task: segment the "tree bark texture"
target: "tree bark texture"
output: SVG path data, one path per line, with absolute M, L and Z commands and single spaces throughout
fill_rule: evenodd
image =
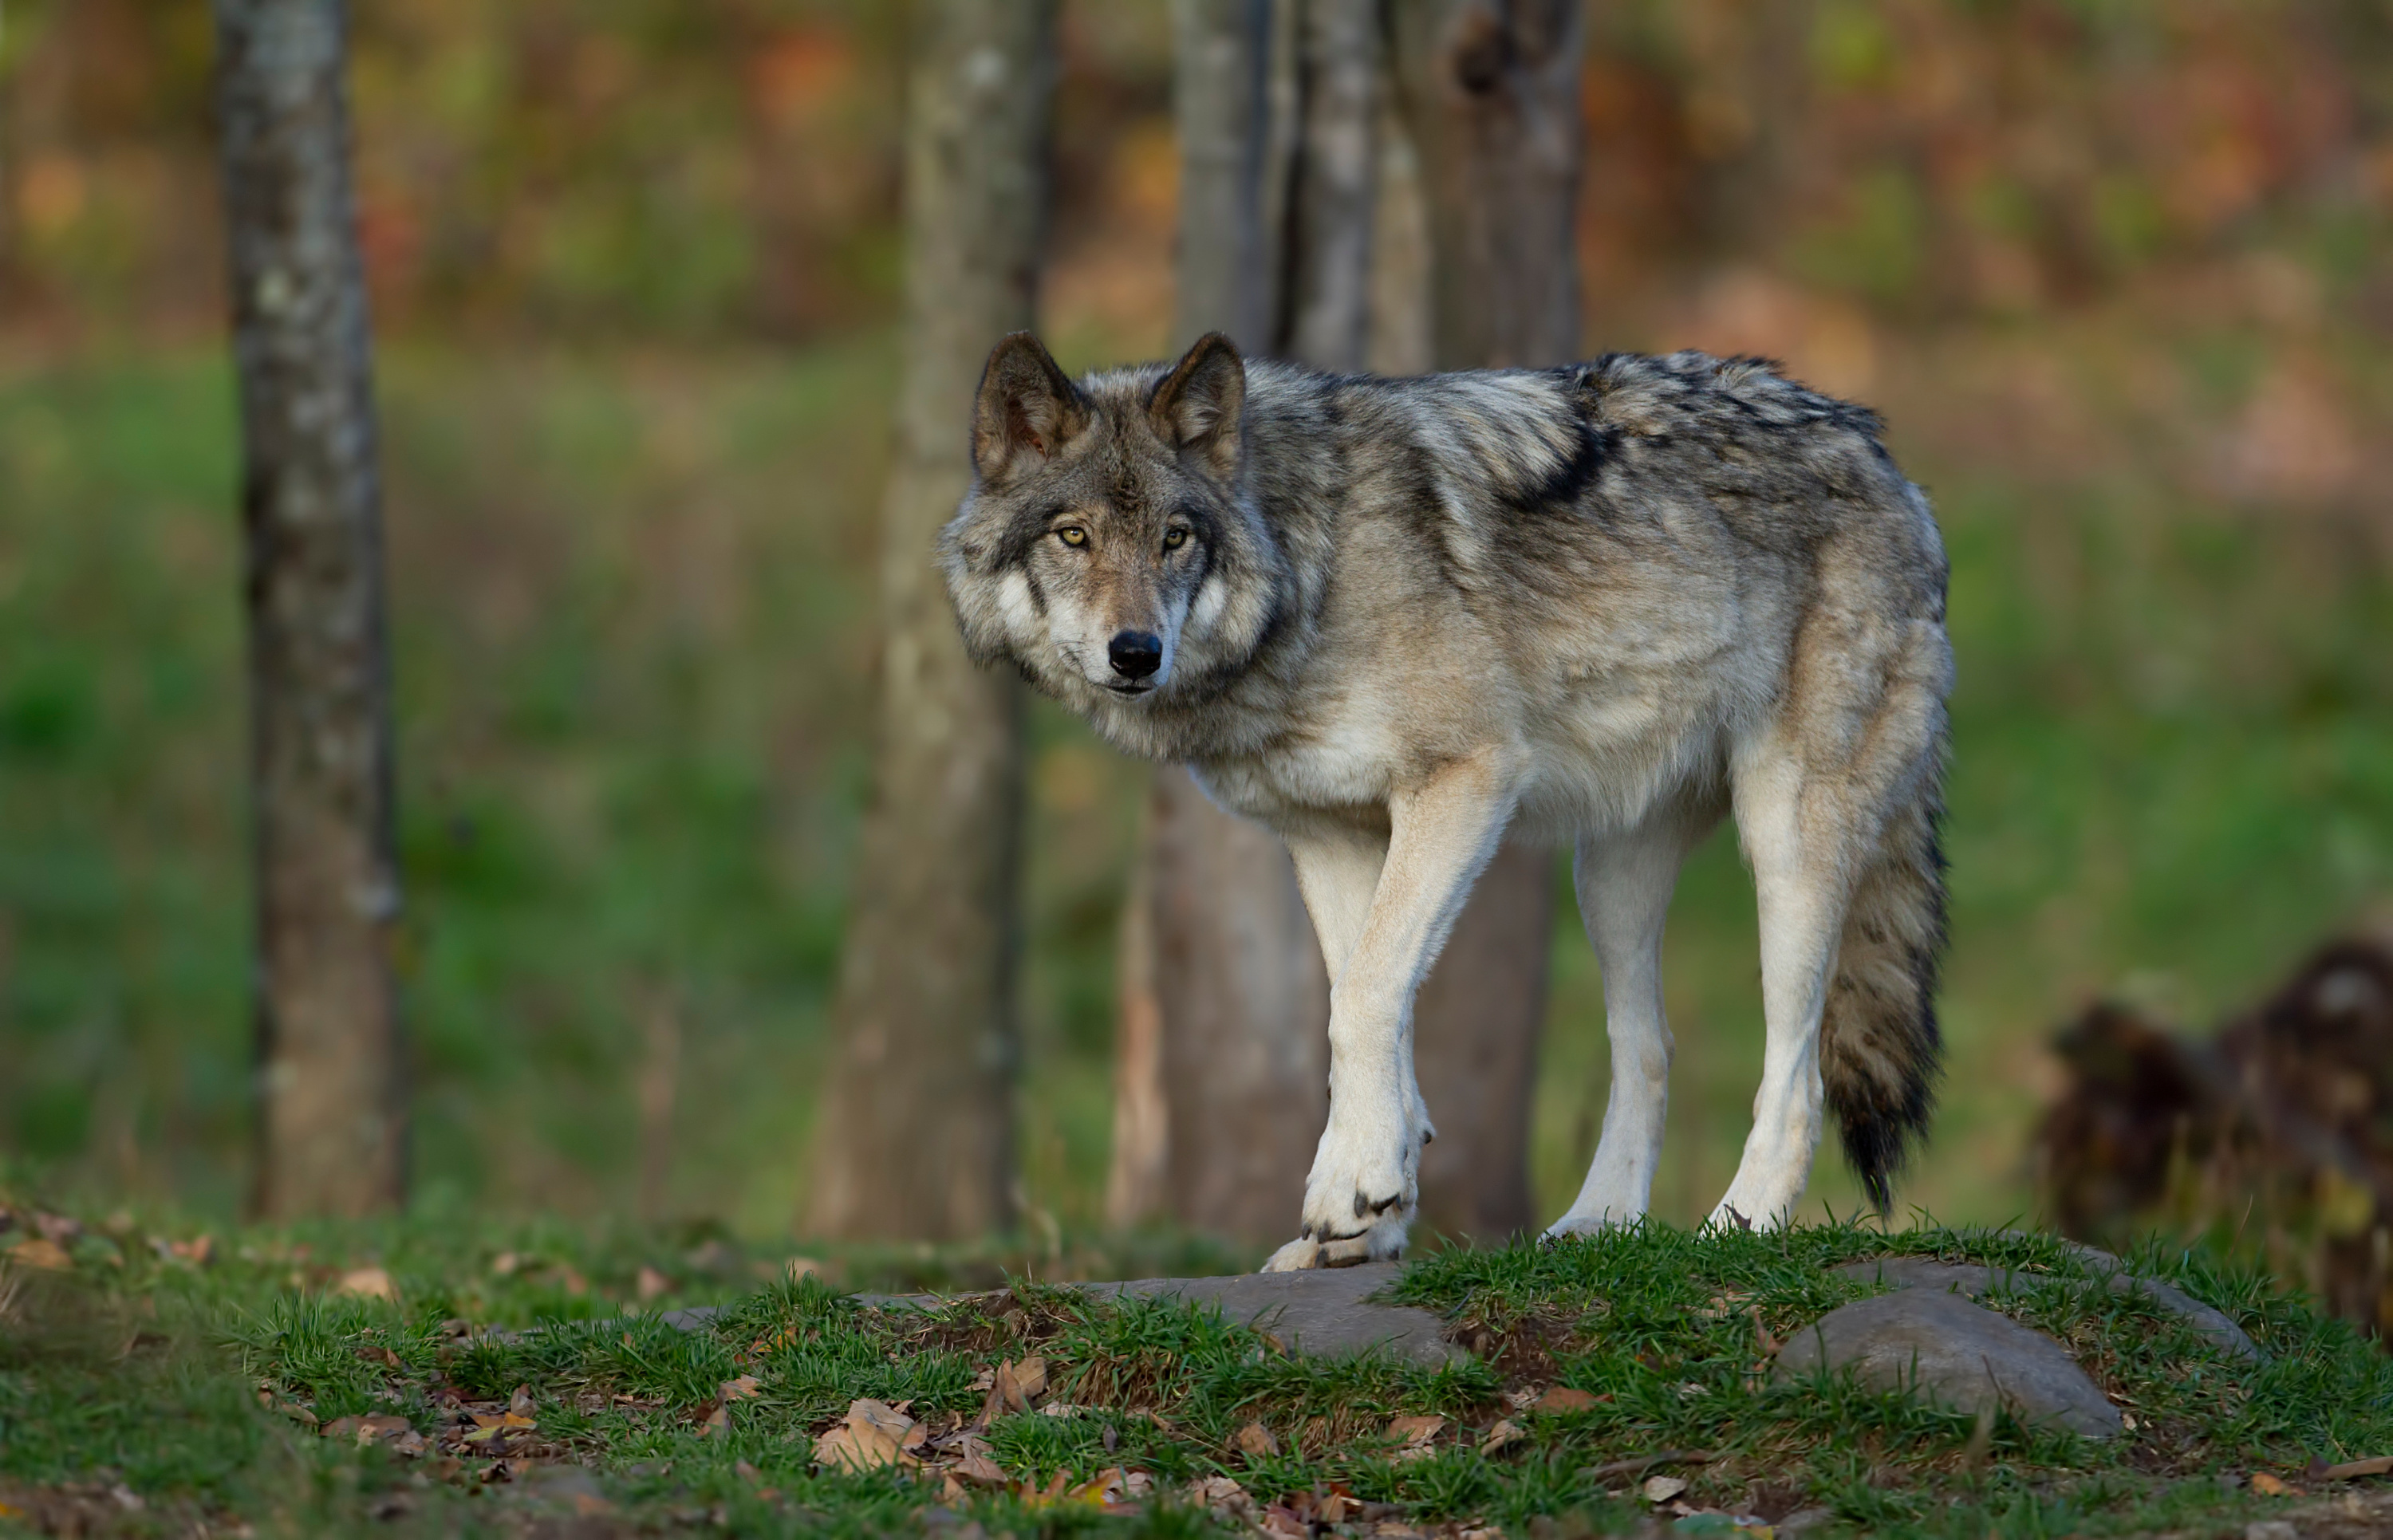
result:
M 1433 367 L 1445 369 L 1547 365 L 1575 358 L 1579 350 L 1575 221 L 1583 140 L 1579 89 L 1584 32 L 1578 0 L 1393 0 L 1393 36 L 1401 108 L 1419 162 L 1427 214 Z M 1543 1025 L 1555 904 L 1551 852 L 1507 843 L 1483 876 L 1416 1004 L 1417 1068 L 1438 1135 L 1421 1160 L 1422 1220 L 1436 1232 L 1490 1241 L 1527 1229 L 1535 1220 L 1526 1160 L 1537 1043 Z
M 345 9 L 338 0 L 217 0 L 218 106 L 242 431 L 256 909 L 257 1158 L 252 1205 L 265 1217 L 360 1214 L 401 1202 L 407 1178 L 402 1035 L 391 954 L 401 898 L 393 842 L 392 730 L 369 327 L 350 179 Z
M 908 96 L 905 203 L 909 243 L 904 365 L 893 472 L 883 517 L 883 646 L 873 803 L 866 814 L 836 1008 L 837 1053 L 817 1117 L 806 1225 L 824 1237 L 958 1238 L 986 1233 L 1009 1220 L 1015 1037 L 1013 997 L 1023 754 L 1019 685 L 1011 677 L 975 669 L 964 656 L 932 558 L 933 538 L 968 488 L 970 407 L 987 350 L 1001 334 L 1031 325 L 1049 196 L 1047 144 L 1055 67 L 1053 0 L 935 0 L 922 7 Z
M 1269 104 L 1269 49 L 1273 28 L 1271 0 L 1172 0 L 1174 66 L 1173 107 L 1181 156 L 1175 338 L 1182 347 L 1206 331 L 1223 331 L 1246 352 L 1267 348 L 1274 312 L 1264 204 L 1266 158 L 1271 140 Z
M 1403 110 L 1421 166 L 1430 231 L 1435 367 L 1442 369 L 1536 366 L 1570 359 L 1580 348 L 1574 223 L 1584 148 L 1580 95 L 1584 31 L 1578 0 L 1393 0 L 1396 69 Z
M 1274 351 L 1324 371 L 1349 372 L 1364 369 L 1370 338 L 1372 259 L 1379 173 L 1378 139 L 1380 16 L 1378 0 L 1282 0 L 1300 14 L 1282 30 L 1295 52 L 1293 100 L 1288 105 L 1300 127 L 1292 137 L 1292 169 L 1284 179 L 1287 202 L 1277 291 L 1280 315 Z

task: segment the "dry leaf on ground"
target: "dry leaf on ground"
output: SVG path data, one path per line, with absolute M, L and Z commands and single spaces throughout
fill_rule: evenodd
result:
M 1010 1409 L 1027 1412 L 1032 1403 L 1044 1395 L 1048 1388 L 1046 1364 L 1043 1355 L 1033 1355 L 1017 1362 L 1008 1361 L 1000 1364 L 995 1375 L 994 1388 Z
M 1226 1476 L 1215 1476 L 1192 1483 L 1186 1490 L 1187 1495 L 1193 1504 L 1229 1518 L 1243 1518 L 1258 1512 L 1257 1504 L 1236 1481 Z
M 754 1376 L 744 1374 L 732 1380 L 723 1382 L 719 1389 L 720 1399 L 726 1403 L 753 1398 L 759 1394 L 761 1381 Z
M 1312 1527 L 1291 1510 L 1278 1503 L 1264 1508 L 1260 1520 L 1261 1532 L 1272 1540 L 1310 1540 Z
M 538 1425 L 530 1415 L 511 1409 L 496 1414 L 470 1413 L 477 1427 L 464 1436 L 466 1442 L 486 1442 L 495 1440 L 503 1440 L 506 1433 L 532 1429 Z
M 1251 1421 L 1239 1429 L 1234 1439 L 1235 1447 L 1247 1455 L 1255 1457 L 1271 1456 L 1280 1454 L 1279 1442 L 1268 1428 L 1259 1421 Z
M 2256 1470 L 2249 1479 L 2250 1489 L 2256 1494 L 2270 1496 L 2299 1494 L 2297 1491 L 2281 1479 L 2269 1472 Z
M 65 1249 L 50 1239 L 37 1236 L 26 1239 L 8 1248 L 7 1257 L 20 1266 L 45 1271 L 64 1271 L 72 1269 L 72 1259 Z
M 1003 1469 L 991 1459 L 988 1444 L 975 1436 L 966 1435 L 953 1446 L 957 1457 L 948 1469 L 953 1476 L 983 1485 L 1002 1487 L 1010 1481 Z
M 2308 1475 L 2313 1480 L 2341 1481 L 2393 1473 L 2393 1456 L 2375 1456 L 2330 1466 L 2315 1462 Z
M 1689 1484 L 1686 1480 L 1675 1476 L 1658 1475 L 1647 1479 L 1640 1489 L 1641 1496 L 1649 1503 L 1661 1504 L 1677 1497 L 1687 1490 Z
M 1488 1429 L 1480 1445 L 1481 1455 L 1491 1455 L 1523 1437 L 1522 1430 L 1508 1418 L 1498 1421 Z
M 843 1421 L 820 1436 L 816 1442 L 815 1462 L 830 1468 L 862 1471 L 896 1464 L 920 1464 L 913 1451 L 922 1442 L 926 1431 L 905 1414 L 880 1401 L 861 1397 L 852 1403 Z
M 383 1267 L 375 1266 L 353 1270 L 343 1274 L 335 1287 L 338 1294 L 396 1301 L 398 1293 L 391 1276 Z
M 1393 1418 L 1388 1429 L 1389 1436 L 1402 1441 L 1403 1446 L 1390 1456 L 1393 1460 L 1402 1462 L 1424 1457 L 1432 1453 L 1434 1440 L 1445 1425 L 1446 1419 L 1439 1415 L 1418 1416 Z
M 1558 1385 L 1549 1389 L 1534 1403 L 1534 1409 L 1549 1414 L 1575 1412 L 1589 1409 L 1610 1398 L 1606 1396 L 1600 1397 L 1581 1390 Z

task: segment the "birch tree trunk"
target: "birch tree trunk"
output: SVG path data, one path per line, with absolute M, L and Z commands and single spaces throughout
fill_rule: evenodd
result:
M 982 363 L 1000 335 L 1030 326 L 1049 198 L 1047 144 L 1055 66 L 1053 0 L 934 0 L 921 7 L 907 110 L 907 313 L 896 452 L 883 517 L 883 639 L 873 803 L 866 815 L 836 1008 L 837 1056 L 817 1116 L 806 1225 L 824 1237 L 958 1238 L 986 1233 L 1010 1217 L 1013 1072 L 1017 1054 L 1013 1002 L 1022 769 L 1020 686 L 1011 677 L 974 669 L 965 657 L 932 560 L 933 537 L 967 489 L 969 412 Z
M 1418 159 L 1426 209 L 1432 362 L 1439 369 L 1545 365 L 1572 359 L 1579 350 L 1575 222 L 1583 135 L 1578 98 L 1584 28 L 1577 0 L 1393 0 L 1394 63 L 1403 116 Z M 1555 901 L 1551 852 L 1508 842 L 1484 874 L 1416 1004 L 1418 1073 L 1439 1135 L 1422 1155 L 1422 1218 L 1432 1230 L 1492 1242 L 1534 1223 L 1526 1158 L 1537 1042 L 1543 1025 Z
M 358 1215 L 401 1202 L 407 1178 L 402 1032 L 390 955 L 401 893 L 394 857 L 392 740 L 369 324 L 350 182 L 345 11 L 338 0 L 217 0 L 218 107 L 242 432 L 255 879 L 258 1097 L 254 1207 L 262 1216 Z

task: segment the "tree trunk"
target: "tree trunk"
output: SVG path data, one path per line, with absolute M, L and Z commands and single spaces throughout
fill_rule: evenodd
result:
M 1364 369 L 1370 337 L 1372 266 L 1379 174 L 1380 10 L 1378 0 L 1290 0 L 1301 11 L 1292 38 L 1297 50 L 1293 108 L 1301 128 L 1293 139 L 1293 171 L 1286 179 L 1288 202 L 1275 352 L 1319 369 L 1346 372 Z
M 1580 349 L 1574 234 L 1582 144 L 1579 89 L 1583 36 L 1579 0 L 1393 0 L 1395 70 L 1404 117 L 1419 160 L 1427 211 L 1433 366 L 1442 369 L 1543 365 L 1571 359 Z M 1537 1039 L 1543 1026 L 1555 885 L 1550 851 L 1507 844 L 1482 878 L 1416 1005 L 1417 1065 L 1438 1136 L 1422 1156 L 1422 1219 L 1434 1230 L 1492 1242 L 1534 1223 L 1526 1158 Z
M 216 0 L 219 109 L 236 357 L 242 403 L 255 829 L 259 1109 L 254 1207 L 265 1217 L 360 1214 L 401 1202 L 406 1181 L 406 1114 L 401 1029 L 390 953 L 401 894 L 394 856 L 392 736 L 369 326 L 349 174 L 345 11 L 338 0 Z
M 1019 685 L 1011 677 L 974 669 L 965 657 L 931 557 L 933 538 L 968 487 L 967 424 L 980 369 L 997 337 L 1031 325 L 1048 198 L 1047 139 L 1055 66 L 1053 0 L 935 0 L 922 7 L 908 100 L 906 209 L 909 252 L 905 353 L 896 460 L 883 519 L 883 639 L 874 801 L 866 816 L 836 1010 L 838 1053 L 817 1119 L 807 1225 L 821 1236 L 954 1238 L 987 1233 L 1010 1216 L 1014 1025 L 1012 1003 L 1022 773 Z

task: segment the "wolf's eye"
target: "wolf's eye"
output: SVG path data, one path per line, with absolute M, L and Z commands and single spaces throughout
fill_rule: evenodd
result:
M 1176 528 L 1168 530 L 1163 539 L 1163 545 L 1166 550 L 1177 550 L 1183 546 L 1188 539 L 1188 531 L 1184 529 Z
M 1073 547 L 1081 547 L 1087 543 L 1088 534 L 1084 529 L 1074 526 L 1068 526 L 1056 530 L 1058 537 L 1066 545 Z

